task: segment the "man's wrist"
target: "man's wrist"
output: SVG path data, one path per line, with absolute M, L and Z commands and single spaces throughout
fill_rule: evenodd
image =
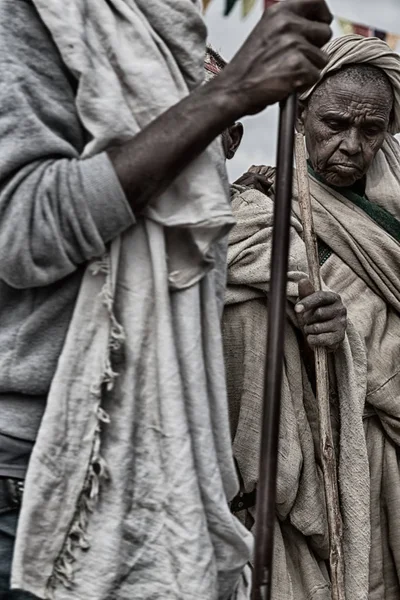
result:
M 214 109 L 216 114 L 221 122 L 221 132 L 232 125 L 243 116 L 243 109 L 239 100 L 237 93 L 233 93 L 231 88 L 225 80 L 224 74 L 222 73 L 206 84 L 202 88 L 202 92 L 204 93 L 207 104 L 210 110 Z

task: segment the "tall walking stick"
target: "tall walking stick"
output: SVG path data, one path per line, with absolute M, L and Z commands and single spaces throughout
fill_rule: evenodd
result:
M 257 490 L 256 525 L 253 590 L 253 600 L 270 600 L 271 594 L 276 488 L 281 388 L 282 376 L 284 335 L 286 320 L 286 294 L 292 190 L 294 137 L 294 130 L 296 114 L 296 97 L 294 94 L 281 104 L 278 145 L 276 184 L 276 197 L 274 205 L 274 223 L 272 253 L 272 268 L 270 292 L 268 302 L 268 331 L 261 442 L 259 482 Z
M 319 426 L 320 448 L 326 501 L 329 533 L 330 553 L 329 557 L 330 563 L 332 600 L 345 600 L 343 551 L 342 550 L 342 525 L 337 480 L 336 464 L 333 441 L 330 413 L 328 366 L 327 348 L 315 347 L 316 390 L 319 418 Z M 312 212 L 306 156 L 303 135 L 296 132 L 295 143 L 296 164 L 298 187 L 298 197 L 309 270 L 309 276 L 315 291 L 321 291 L 321 282 L 316 238 L 313 226 Z

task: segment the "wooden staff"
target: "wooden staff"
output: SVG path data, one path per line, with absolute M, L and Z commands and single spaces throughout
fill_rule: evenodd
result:
M 294 132 L 297 100 L 294 94 L 281 104 L 279 126 L 273 237 L 272 249 L 270 293 L 268 297 L 268 334 L 265 373 L 264 398 L 262 425 L 259 482 L 257 488 L 256 523 L 253 589 L 253 600 L 269 600 L 271 596 L 275 511 L 279 429 L 280 419 L 282 371 L 283 363 L 284 337 L 286 322 L 286 292 L 288 261 L 293 172 Z
M 329 557 L 331 577 L 332 600 L 345 600 L 344 571 L 344 566 L 342 544 L 342 524 L 337 479 L 336 464 L 330 414 L 328 362 L 327 348 L 315 347 L 316 392 L 319 415 L 319 429 L 320 445 L 329 532 L 330 553 Z M 303 235 L 306 249 L 310 279 L 315 291 L 321 291 L 321 283 L 317 245 L 317 240 L 314 230 L 307 164 L 303 135 L 296 132 L 295 139 L 295 148 L 298 189 L 298 199 L 303 227 Z

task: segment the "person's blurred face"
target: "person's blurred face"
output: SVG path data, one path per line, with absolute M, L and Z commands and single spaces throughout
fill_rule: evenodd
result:
M 375 156 L 382 145 L 389 125 L 393 101 L 393 96 L 383 92 L 381 84 L 372 82 L 365 84 L 334 75 L 321 84 L 313 94 L 299 119 L 298 128 L 305 133 L 307 149 L 313 169 L 330 184 L 340 187 L 351 185 L 366 174 Z

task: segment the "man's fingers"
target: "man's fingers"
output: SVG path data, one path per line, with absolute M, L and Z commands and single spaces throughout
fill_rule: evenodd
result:
M 252 165 L 248 170 L 249 173 L 252 173 L 260 175 L 265 175 L 270 167 L 265 166 L 261 165 Z
M 329 9 L 325 0 L 287 0 L 284 4 L 286 9 L 290 10 L 294 13 L 311 20 L 331 24 L 333 20 L 333 16 Z
M 304 55 L 308 60 L 314 68 L 318 70 L 318 74 L 317 79 L 319 79 L 320 74 L 319 72 L 327 65 L 329 60 L 326 54 L 321 50 L 316 47 L 310 43 L 305 42 L 300 48 Z M 314 74 L 312 78 L 315 78 Z
M 271 186 L 270 182 L 263 176 L 255 173 L 246 173 L 234 182 L 237 185 L 248 187 L 252 187 L 257 190 L 265 194 L 268 192 Z
M 319 80 L 321 69 L 326 65 L 327 61 L 325 54 L 321 51 L 305 41 L 303 38 L 297 42 L 297 50 L 289 55 L 286 63 L 288 72 L 291 73 L 293 84 L 297 92 L 300 88 L 307 88 L 315 83 Z
M 319 48 L 321 48 L 328 43 L 332 36 L 332 31 L 329 25 L 308 21 L 302 18 L 304 29 L 300 30 L 308 42 Z M 328 61 L 327 57 L 325 60 Z M 320 51 L 324 56 L 324 54 Z
M 304 38 L 312 45 L 317 50 L 326 44 L 332 36 L 332 28 L 327 24 L 309 20 L 300 16 L 295 15 L 292 16 L 282 23 L 281 28 L 282 32 L 288 34 L 295 34 Z
M 245 186 L 246 186 L 251 179 L 252 179 L 253 175 L 252 175 L 245 173 L 234 182 L 234 184 Z

